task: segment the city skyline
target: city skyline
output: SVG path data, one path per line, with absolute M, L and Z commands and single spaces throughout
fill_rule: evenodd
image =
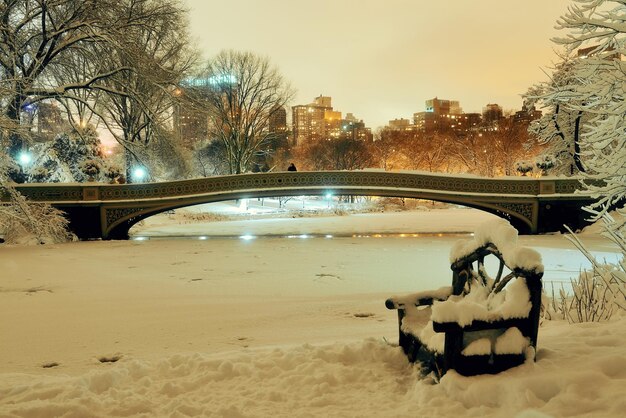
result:
M 261 2 L 241 0 L 209 5 L 200 0 L 185 0 L 190 12 L 190 29 L 192 37 L 206 60 L 223 49 L 247 50 L 268 57 L 298 91 L 289 105 L 306 104 L 319 95 L 332 96 L 337 108 L 350 112 L 374 129 L 396 118 L 410 118 L 413 114 L 424 110 L 424 102 L 435 97 L 458 100 L 464 112 L 480 112 L 487 103 L 498 103 L 505 110 L 519 110 L 522 105 L 521 95 L 529 86 L 546 79 L 545 73 L 557 59 L 551 38 L 559 34 L 554 28 L 556 21 L 566 10 L 569 0 L 530 0 L 526 2 L 483 0 L 479 2 L 451 1 L 441 5 L 425 1 L 393 0 L 384 3 L 372 0 L 354 1 L 338 1 L 324 0 L 314 3 L 267 0 Z

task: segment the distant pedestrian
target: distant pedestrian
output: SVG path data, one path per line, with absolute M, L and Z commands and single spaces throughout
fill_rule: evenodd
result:
M 297 169 L 294 163 L 290 163 L 289 167 L 288 167 L 287 171 L 293 171 L 293 172 L 297 171 Z

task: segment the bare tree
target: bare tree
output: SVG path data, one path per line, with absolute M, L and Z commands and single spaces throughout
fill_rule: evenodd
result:
M 138 90 L 131 88 L 123 88 L 110 80 L 128 77 L 146 67 L 147 61 L 140 59 L 157 50 L 136 43 L 137 38 L 132 36 L 138 32 L 157 33 L 162 22 L 158 20 L 159 15 L 164 16 L 173 11 L 173 1 L 161 0 L 5 0 L 0 5 L 0 80 L 2 91 L 6 94 L 1 103 L 3 117 L 19 127 L 29 122 L 28 117 L 33 105 L 44 99 L 59 99 L 68 107 L 73 103 L 78 111 L 79 123 L 88 112 L 98 112 L 95 103 L 100 101 L 92 92 L 99 91 L 111 96 L 132 98 L 141 102 L 141 98 L 135 98 Z M 24 145 L 25 135 L 14 129 L 9 136 L 7 146 L 9 155 L 14 158 Z M 152 58 L 150 69 L 158 73 L 162 70 L 157 63 L 161 57 L 157 52 Z M 125 60 L 112 59 L 114 52 L 129 59 Z M 161 41 L 154 36 L 150 45 L 155 45 Z M 145 48 L 140 56 L 137 51 L 141 47 Z
M 176 148 L 174 144 L 166 144 L 174 139 L 172 133 L 164 126 L 169 125 L 172 114 L 172 109 L 177 99 L 176 90 L 180 81 L 195 65 L 197 54 L 189 46 L 185 11 L 176 3 L 168 0 L 122 0 L 115 11 L 115 18 L 126 22 L 130 29 L 116 35 L 116 43 L 121 47 L 107 54 L 106 61 L 113 67 L 131 67 L 132 71 L 120 72 L 106 80 L 106 85 L 112 90 L 123 94 L 105 93 L 97 109 L 108 123 L 111 132 L 115 138 L 125 149 L 127 175 L 135 163 L 147 164 L 154 152 L 158 155 L 159 148 L 168 147 L 172 150 Z M 150 25 L 131 25 L 137 15 L 150 17 Z M 154 146 L 152 151 L 149 146 L 154 140 L 159 142 Z
M 100 88 L 102 80 L 127 68 L 113 68 L 84 75 L 80 81 L 68 83 L 55 83 L 51 73 L 55 67 L 60 66 L 70 54 L 82 54 L 89 43 L 110 42 L 110 31 L 116 22 L 108 22 L 103 18 L 102 9 L 113 6 L 110 1 L 76 0 L 6 0 L 0 6 L 0 64 L 2 68 L 2 81 L 4 90 L 8 93 L 3 108 L 4 116 L 20 126 L 24 110 L 28 111 L 30 106 L 42 99 L 70 95 L 75 91 L 87 88 Z M 13 155 L 22 148 L 22 137 L 16 133 L 12 133 L 9 145 L 9 154 Z
M 433 134 L 421 136 L 417 138 L 408 145 L 405 151 L 409 164 L 408 168 L 433 172 L 449 172 L 453 165 L 453 154 L 451 149 L 454 145 L 449 134 L 437 132 Z
M 402 169 L 416 169 L 421 161 L 421 156 L 419 148 L 420 137 L 417 132 L 397 130 L 386 127 L 378 130 L 374 136 L 374 140 L 369 145 L 370 153 L 373 160 L 372 162 L 385 170 Z
M 315 170 L 350 170 L 361 169 L 369 166 L 373 161 L 368 144 L 362 140 L 347 138 L 334 138 L 332 139 L 321 139 L 313 140 L 301 146 L 299 154 L 304 163 L 305 167 Z
M 269 130 L 269 121 L 274 111 L 286 105 L 294 93 L 292 89 L 275 67 L 270 64 L 269 60 L 247 52 L 232 51 L 223 51 L 208 62 L 204 75 L 204 85 L 196 91 L 198 100 L 206 102 L 209 112 L 210 125 L 209 129 L 211 137 L 223 142 L 230 173 L 237 174 L 245 172 L 251 168 L 251 163 L 255 154 L 261 150 L 264 145 L 275 137 L 276 133 Z

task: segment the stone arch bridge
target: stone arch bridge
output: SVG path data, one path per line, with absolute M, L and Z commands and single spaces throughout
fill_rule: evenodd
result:
M 575 230 L 585 225 L 585 214 L 581 207 L 592 202 L 591 198 L 580 190 L 582 186 L 578 179 L 508 177 L 496 178 L 411 172 L 364 171 L 274 172 L 223 176 L 168 182 L 115 185 L 90 183 L 72 184 L 23 184 L 15 187 L 31 201 L 48 203 L 65 212 L 70 220 L 70 227 L 80 239 L 127 239 L 129 230 L 136 222 L 158 213 L 177 208 L 199 204 L 245 198 L 311 195 L 350 195 L 418 198 L 458 204 L 483 210 L 508 219 L 521 233 L 532 234 L 563 230 L 564 223 Z M 0 190 L 0 196 L 5 202 L 9 197 Z

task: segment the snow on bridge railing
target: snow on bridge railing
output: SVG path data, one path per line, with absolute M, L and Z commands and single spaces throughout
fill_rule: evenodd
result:
M 71 201 L 108 201 L 163 198 L 253 190 L 316 190 L 322 188 L 341 190 L 361 189 L 372 190 L 391 190 L 395 189 L 440 192 L 452 192 L 478 194 L 525 195 L 572 195 L 583 189 L 580 179 L 551 177 L 543 178 L 508 177 L 488 178 L 466 175 L 437 174 L 420 172 L 365 171 L 274 172 L 219 176 L 187 180 L 151 183 L 124 184 L 72 183 L 22 184 L 15 187 L 32 201 L 64 202 Z

